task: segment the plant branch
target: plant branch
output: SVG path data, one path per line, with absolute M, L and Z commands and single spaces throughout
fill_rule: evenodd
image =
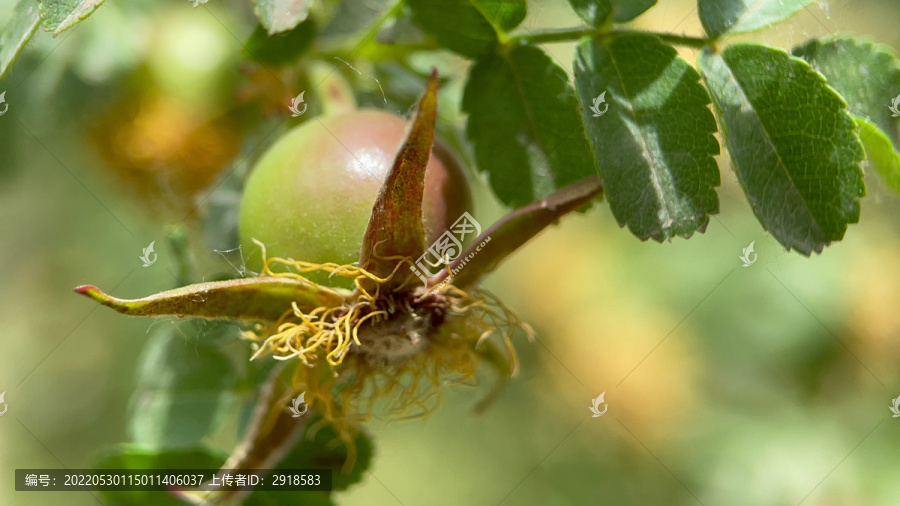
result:
M 539 31 L 511 37 L 508 41 L 509 46 L 524 43 L 533 43 L 538 44 L 543 43 L 566 42 L 575 41 L 583 37 L 605 38 L 620 35 L 636 34 L 653 35 L 668 43 L 696 48 L 701 48 L 714 42 L 713 39 L 679 35 L 670 33 L 625 29 L 574 28 L 570 29 Z

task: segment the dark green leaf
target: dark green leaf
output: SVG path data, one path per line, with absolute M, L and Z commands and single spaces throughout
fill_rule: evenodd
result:
M 604 183 L 609 206 L 621 227 L 626 225 L 639 238 L 661 241 L 676 236 L 688 237 L 698 230 L 704 231 L 710 216 L 719 210 L 715 188 L 720 182 L 719 171 L 713 156 L 720 152 L 714 136 L 716 129 L 715 119 L 709 108 L 710 99 L 693 67 L 677 55 L 677 51 L 651 35 L 627 35 L 602 40 L 586 39 L 578 45 L 576 61 L 576 84 L 581 102 L 585 124 Z M 591 107 L 604 114 L 598 117 Z M 607 99 L 604 104 L 598 97 Z
M 613 21 L 620 23 L 627 22 L 637 17 L 655 5 L 658 0 L 611 0 L 613 9 Z
M 859 198 L 865 194 L 861 164 L 864 154 L 855 123 L 847 111 L 845 101 L 807 63 L 775 48 L 750 43 L 730 46 L 720 55 L 707 48 L 701 52 L 700 63 L 720 115 L 726 140 L 737 176 L 759 220 L 783 246 L 808 255 L 843 237 L 849 223 L 857 223 L 859 216 Z
M 809 5 L 814 0 L 699 0 L 699 15 L 705 30 L 710 37 L 718 37 L 724 34 L 735 34 L 749 32 L 764 28 L 787 18 Z
M 227 406 L 237 382 L 237 374 L 231 361 L 216 347 L 203 344 L 237 331 L 231 325 L 193 320 L 187 320 L 164 328 L 152 337 L 143 353 L 138 373 L 138 386 L 132 398 L 129 422 L 129 433 L 135 443 L 154 448 L 182 448 L 195 446 L 216 427 L 222 412 Z
M 441 45 L 467 57 L 475 58 L 492 52 L 499 40 L 498 33 L 504 33 L 518 26 L 525 17 L 527 5 L 525 0 L 408 0 L 408 4 L 412 11 L 414 20 L 428 33 L 434 36 Z
M 869 161 L 881 175 L 889 187 L 900 194 L 900 155 L 895 150 L 890 140 L 877 126 L 862 118 L 857 118 L 857 122 L 860 126 L 860 135 L 863 141 Z
M 255 0 L 254 12 L 262 25 L 265 27 L 269 35 L 280 33 L 293 29 L 307 18 L 309 10 L 313 0 Z
M 577 14 L 585 21 L 592 26 L 599 27 L 603 26 L 609 18 L 612 11 L 612 5 L 609 0 L 568 0 Z
M 4 76 L 11 65 L 33 34 L 40 21 L 38 4 L 37 0 L 19 0 L 15 7 L 11 17 L 0 33 L 0 79 Z
M 201 448 L 173 451 L 156 452 L 136 445 L 120 445 L 104 451 L 94 467 L 99 470 L 114 469 L 217 469 L 225 461 L 225 456 L 216 454 L 212 450 Z M 128 491 L 103 491 L 99 493 L 105 500 L 104 504 L 111 506 L 185 506 L 183 502 L 166 492 Z
M 345 471 L 344 467 L 348 457 L 347 449 L 343 441 L 339 438 L 332 425 L 327 423 L 320 417 L 310 421 L 302 438 L 285 458 L 278 464 L 277 469 L 301 469 L 306 468 L 333 469 L 333 490 L 344 490 L 361 481 L 363 474 L 370 466 L 373 458 L 374 448 L 371 438 L 364 432 L 357 434 L 354 441 L 356 455 L 354 463 L 351 469 Z
M 74 26 L 94 12 L 104 0 L 41 0 L 39 10 L 43 28 L 48 31 L 53 32 L 54 36 L 71 27 Z
M 565 71 L 540 49 L 532 46 L 520 46 L 507 53 L 490 55 L 482 59 L 472 68 L 465 88 L 462 107 L 468 114 L 467 134 L 475 146 L 475 154 L 479 168 L 489 174 L 491 186 L 501 201 L 511 206 L 518 207 L 539 199 L 557 189 L 595 174 L 596 169 L 577 109 L 575 96 Z
M 826 40 L 813 39 L 804 44 L 793 49 L 793 55 L 806 60 L 815 69 L 824 75 L 829 85 L 836 89 L 846 100 L 851 113 L 868 119 L 884 132 L 889 133 L 897 140 L 897 132 L 900 127 L 900 114 L 893 118 L 891 108 L 896 95 L 900 93 L 900 67 L 890 47 L 874 44 L 870 41 L 848 37 L 840 37 Z
M 291 30 L 270 36 L 262 25 L 258 25 L 244 46 L 244 50 L 250 59 L 264 64 L 281 65 L 287 65 L 297 60 L 310 46 L 316 35 L 316 27 L 313 19 L 309 19 L 301 23 Z

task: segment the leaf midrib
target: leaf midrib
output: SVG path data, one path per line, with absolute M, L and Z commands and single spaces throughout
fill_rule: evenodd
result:
M 672 210 L 669 208 L 668 203 L 664 197 L 665 193 L 661 186 L 659 172 L 654 164 L 655 159 L 647 144 L 643 129 L 638 128 L 639 136 L 641 142 L 642 150 L 645 154 L 644 158 L 647 162 L 649 170 L 652 175 L 652 183 L 658 200 L 661 204 L 661 208 L 665 209 L 667 219 L 663 221 L 660 220 L 658 215 L 654 217 L 660 225 L 661 230 L 665 223 L 669 223 L 672 219 Z M 638 113 L 634 107 L 634 99 L 626 88 L 625 82 L 616 58 L 614 53 L 605 42 L 601 42 L 609 55 L 618 80 L 621 84 L 623 93 L 631 106 L 629 113 L 636 125 L 640 126 L 638 119 Z

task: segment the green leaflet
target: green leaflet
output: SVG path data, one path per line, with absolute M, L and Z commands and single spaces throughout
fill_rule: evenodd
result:
M 41 0 L 39 10 L 42 21 L 42 27 L 46 30 L 52 32 L 54 36 L 69 28 L 74 26 L 94 12 L 105 0 Z
M 614 22 L 621 23 L 630 21 L 646 11 L 657 3 L 657 0 L 568 0 L 573 8 L 580 17 L 593 26 L 598 27 L 604 26 L 611 14 Z
M 499 41 L 499 34 L 511 30 L 520 24 L 526 15 L 527 5 L 525 0 L 407 0 L 415 21 L 422 29 L 433 36 L 443 46 L 464 56 L 475 58 L 492 52 Z
M 11 65 L 33 34 L 40 21 L 39 12 L 39 4 L 34 0 L 19 0 L 15 7 L 12 15 L 0 34 L 0 78 L 4 77 Z
M 860 135 L 865 147 L 868 159 L 884 179 L 887 185 L 893 190 L 900 193 L 900 155 L 895 150 L 890 140 L 879 128 L 863 118 L 855 118 L 860 127 Z
M 131 444 L 123 444 L 105 449 L 93 467 L 98 470 L 125 469 L 217 469 L 226 458 L 209 448 L 201 447 L 192 449 L 157 451 Z M 184 502 L 167 492 L 129 491 L 114 491 L 104 490 L 96 493 L 107 501 L 103 504 L 125 506 L 185 506 Z
M 596 169 L 578 112 L 575 96 L 565 71 L 540 49 L 532 46 L 520 46 L 505 54 L 491 54 L 479 60 L 471 70 L 464 92 L 462 107 L 468 114 L 467 135 L 474 144 L 478 168 L 488 173 L 492 188 L 499 199 L 509 206 L 518 207 L 550 194 L 555 190 L 595 174 Z
M 793 49 L 793 54 L 805 60 L 826 77 L 830 86 L 836 89 L 848 102 L 850 112 L 860 118 L 861 137 L 864 142 L 869 159 L 891 188 L 900 191 L 897 163 L 898 156 L 895 152 L 900 144 L 900 98 L 900 67 L 890 47 L 872 44 L 869 40 L 844 36 L 823 40 L 812 40 Z M 893 137 L 893 145 L 889 137 Z
M 759 220 L 784 247 L 809 255 L 842 238 L 849 223 L 856 223 L 859 218 L 859 198 L 865 194 L 861 164 L 864 154 L 855 123 L 847 112 L 844 100 L 805 62 L 775 48 L 753 44 L 738 44 L 728 48 L 720 55 L 705 47 L 700 56 L 701 69 L 711 91 L 724 128 L 724 134 L 737 176 Z
M 754 31 L 786 19 L 810 4 L 814 0 L 699 0 L 698 5 L 700 18 L 705 30 L 710 37 L 718 37 L 725 34 L 730 35 Z
M 606 23 L 612 13 L 612 5 L 609 0 L 568 0 L 574 10 L 584 21 L 593 26 L 600 27 Z
M 710 215 L 719 211 L 715 188 L 720 182 L 719 171 L 713 156 L 719 153 L 719 146 L 713 135 L 716 130 L 715 119 L 709 109 L 710 97 L 699 82 L 700 76 L 691 65 L 678 56 L 675 49 L 648 35 L 627 35 L 602 40 L 586 39 L 578 45 L 575 68 L 576 85 L 582 105 L 583 118 L 604 183 L 610 207 L 620 226 L 627 226 L 639 238 L 661 241 L 676 236 L 689 237 L 696 231 L 705 229 Z
M 611 0 L 613 11 L 613 21 L 620 23 L 630 21 L 645 12 L 656 4 L 658 0 Z
M 290 30 L 294 28 L 302 22 L 307 19 L 312 0 L 254 0 L 254 12 L 262 25 L 264 26 L 268 34 L 272 35 Z

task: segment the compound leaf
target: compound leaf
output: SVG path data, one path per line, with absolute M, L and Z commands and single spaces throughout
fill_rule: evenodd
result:
M 510 206 L 519 207 L 548 195 L 557 189 L 595 174 L 596 169 L 578 112 L 575 95 L 564 70 L 539 48 L 531 46 L 520 46 L 507 53 L 489 55 L 479 60 L 471 70 L 464 92 L 462 107 L 468 114 L 467 135 L 474 144 L 478 168 L 488 173 L 493 190 L 500 200 Z
M 894 117 L 892 111 L 895 94 L 900 92 L 900 67 L 891 49 L 886 46 L 874 44 L 870 41 L 851 37 L 838 37 L 825 40 L 813 39 L 802 45 L 794 48 L 792 52 L 794 56 L 804 59 L 815 69 L 824 75 L 829 85 L 836 89 L 847 101 L 850 112 L 855 115 L 867 118 L 885 132 L 894 133 L 900 125 L 900 110 Z
M 423 30 L 435 37 L 439 44 L 464 56 L 475 58 L 492 52 L 499 41 L 499 35 L 513 29 L 524 20 L 527 10 L 526 0 L 407 0 L 415 21 Z
M 47 31 L 53 32 L 54 37 L 63 31 L 74 26 L 94 12 L 105 0 L 41 0 L 39 10 L 43 28 Z
M 700 61 L 702 71 L 711 91 L 724 128 L 724 134 L 737 176 L 759 221 L 785 247 L 809 255 L 842 238 L 848 225 L 858 221 L 860 209 L 859 198 L 865 194 L 861 164 L 864 154 L 855 122 L 847 111 L 847 104 L 837 92 L 826 84 L 825 79 L 805 62 L 781 50 L 757 44 L 739 44 L 728 47 L 720 56 L 707 47 L 701 52 Z
M 0 77 L 3 77 L 35 31 L 40 21 L 39 10 L 39 4 L 34 0 L 19 0 L 14 9 L 12 16 L 0 33 Z
M 704 231 L 710 216 L 719 210 L 715 188 L 721 182 L 714 157 L 720 151 L 714 136 L 716 129 L 715 119 L 709 108 L 710 97 L 699 81 L 701 76 L 671 47 L 650 35 L 626 35 L 601 40 L 585 39 L 578 45 L 575 68 L 576 85 L 581 102 L 584 121 L 604 183 L 610 207 L 620 226 L 627 226 L 639 238 L 661 241 L 676 236 L 688 237 L 698 230 Z
M 699 0 L 698 5 L 701 22 L 708 35 L 715 38 L 725 34 L 729 35 L 754 31 L 786 19 L 810 4 L 814 0 Z

